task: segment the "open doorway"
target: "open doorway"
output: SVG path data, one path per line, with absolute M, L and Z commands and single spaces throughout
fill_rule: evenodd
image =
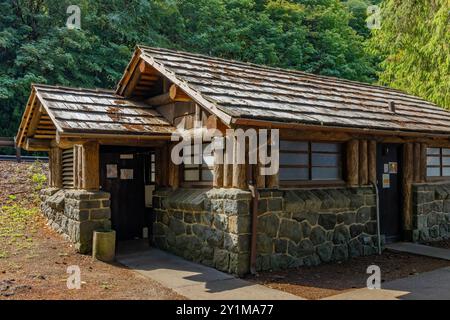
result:
M 106 146 L 101 146 L 100 151 L 100 178 L 101 190 L 111 193 L 111 215 L 112 227 L 116 232 L 118 247 L 122 241 L 142 239 L 147 240 L 149 244 L 152 238 L 152 225 L 154 217 L 152 206 L 152 194 L 155 187 L 155 175 L 156 169 L 155 152 L 153 149 L 145 148 Z

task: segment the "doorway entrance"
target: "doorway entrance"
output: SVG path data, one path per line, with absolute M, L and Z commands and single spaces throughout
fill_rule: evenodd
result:
M 139 239 L 152 239 L 151 235 L 153 219 L 152 200 L 152 192 L 155 187 L 155 154 L 154 150 L 142 148 L 107 146 L 101 146 L 100 151 L 100 178 L 101 190 L 109 192 L 111 196 L 111 217 L 112 227 L 116 232 L 117 240 L 121 241 Z
M 401 178 L 402 166 L 401 162 L 402 156 L 402 146 L 399 144 L 381 144 L 377 144 L 377 184 L 379 192 L 380 229 L 382 235 L 384 235 L 387 243 L 394 242 L 400 240 L 402 227 L 401 218 L 402 207 Z

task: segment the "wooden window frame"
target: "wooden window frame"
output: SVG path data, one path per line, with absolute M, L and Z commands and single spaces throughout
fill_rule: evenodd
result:
M 205 171 L 211 171 L 214 175 L 213 170 L 214 170 L 213 166 L 209 166 L 205 164 L 198 164 L 194 167 L 186 168 L 184 163 L 181 165 L 182 179 L 181 183 L 183 187 L 193 188 L 191 187 L 212 187 L 213 185 L 214 178 L 213 176 L 211 180 L 203 180 L 202 177 L 202 172 Z M 187 180 L 185 179 L 185 175 L 186 171 L 198 171 L 199 176 L 199 180 Z M 210 141 L 203 141 L 202 144 L 202 151 L 200 152 L 203 152 L 203 147 L 211 143 Z M 190 166 L 194 166 L 195 165 L 190 165 Z
M 446 168 L 450 168 L 450 165 L 444 165 L 443 160 L 443 158 L 450 158 L 450 154 L 448 155 L 444 155 L 443 153 L 443 149 L 448 149 L 450 152 L 450 147 L 438 147 L 428 146 L 426 152 L 426 179 L 429 181 L 443 181 L 450 180 L 450 175 L 446 176 L 443 175 L 443 169 Z M 439 168 L 439 176 L 428 176 L 428 168 Z M 428 165 L 428 157 L 438 157 L 439 159 L 439 165 Z M 439 150 L 439 154 L 430 154 L 428 150 L 430 149 L 437 149 Z
M 345 161 L 345 143 L 340 141 L 326 141 L 304 140 L 293 140 L 283 139 L 279 141 L 297 142 L 302 143 L 307 143 L 308 151 L 300 151 L 284 150 L 280 148 L 279 152 L 281 157 L 281 153 L 304 154 L 308 154 L 308 165 L 280 165 L 280 168 L 308 168 L 308 179 L 302 180 L 283 180 L 279 177 L 280 188 L 286 189 L 298 187 L 320 187 L 341 186 L 345 185 L 344 175 L 345 175 L 344 165 Z M 312 174 L 313 168 L 336 168 L 340 169 L 341 179 L 317 180 L 312 180 Z M 313 166 L 312 159 L 313 154 L 327 154 L 340 155 L 340 164 L 337 166 Z M 335 144 L 340 146 L 340 152 L 330 152 L 326 151 L 314 152 L 312 150 L 312 143 Z

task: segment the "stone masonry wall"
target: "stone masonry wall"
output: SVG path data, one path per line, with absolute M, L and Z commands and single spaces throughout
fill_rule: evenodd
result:
M 283 269 L 304 266 L 314 266 L 324 262 L 345 260 L 352 257 L 375 254 L 377 249 L 376 196 L 373 188 L 367 187 L 358 188 L 341 188 L 301 189 L 285 191 L 261 191 L 258 208 L 257 265 L 257 271 Z
M 94 230 L 102 230 L 111 228 L 110 194 L 105 192 L 92 192 L 81 190 L 69 190 L 54 188 L 49 188 L 41 191 L 40 197 L 42 201 L 41 208 L 44 215 L 47 219 L 50 226 L 59 233 L 63 234 L 65 238 L 74 243 L 77 250 L 81 253 L 89 253 L 92 249 L 92 239 Z
M 433 184 L 414 184 L 412 188 L 413 198 L 413 242 L 422 242 L 435 241 L 450 238 L 450 183 L 435 183 Z
M 154 211 L 156 215 L 156 221 L 153 225 L 154 244 L 159 248 L 170 251 L 189 260 L 201 263 L 232 274 L 243 275 L 249 271 L 250 221 L 249 207 L 251 197 L 249 192 L 233 189 L 214 189 L 210 190 L 194 189 L 179 189 L 175 191 L 165 189 L 154 192 Z

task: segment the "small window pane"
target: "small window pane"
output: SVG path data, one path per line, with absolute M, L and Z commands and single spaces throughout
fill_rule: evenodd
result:
M 430 155 L 439 155 L 440 153 L 440 149 L 438 148 L 427 148 L 427 154 Z
M 281 153 L 280 156 L 280 165 L 308 165 L 308 154 L 296 153 Z
M 450 157 L 442 157 L 442 164 L 445 165 L 450 165 Z
M 208 169 L 203 169 L 202 172 L 202 181 L 212 181 L 213 179 L 213 174 L 212 170 Z
M 322 166 L 332 166 L 336 167 L 339 165 L 339 161 L 340 155 L 336 154 L 312 154 L 312 165 L 313 167 Z
M 203 164 L 205 164 L 209 166 L 213 166 L 214 164 L 214 157 L 212 156 L 203 156 Z
M 436 168 L 428 167 L 427 170 L 427 176 L 431 177 L 435 177 L 440 176 L 440 168 Z
M 279 146 L 280 150 L 295 151 L 308 151 L 308 144 L 307 142 L 291 141 L 281 140 Z
M 450 167 L 444 167 L 442 171 L 443 171 L 443 176 L 447 176 L 446 177 L 450 176 Z
M 184 174 L 185 181 L 199 181 L 199 170 L 186 170 L 185 169 Z
M 450 155 L 450 149 L 446 148 L 443 148 L 442 150 L 442 154 L 445 155 Z
M 337 153 L 340 152 L 341 146 L 340 144 L 336 143 L 312 143 L 311 148 L 313 153 L 314 152 L 333 152 Z
M 439 166 L 440 164 L 440 157 L 432 157 L 428 156 L 427 159 L 427 165 L 430 166 L 435 166 L 433 165 Z
M 339 168 L 312 168 L 312 180 L 336 180 L 341 179 L 341 175 L 340 170 Z
M 279 179 L 285 181 L 308 180 L 308 169 L 306 168 L 280 168 L 279 171 Z

